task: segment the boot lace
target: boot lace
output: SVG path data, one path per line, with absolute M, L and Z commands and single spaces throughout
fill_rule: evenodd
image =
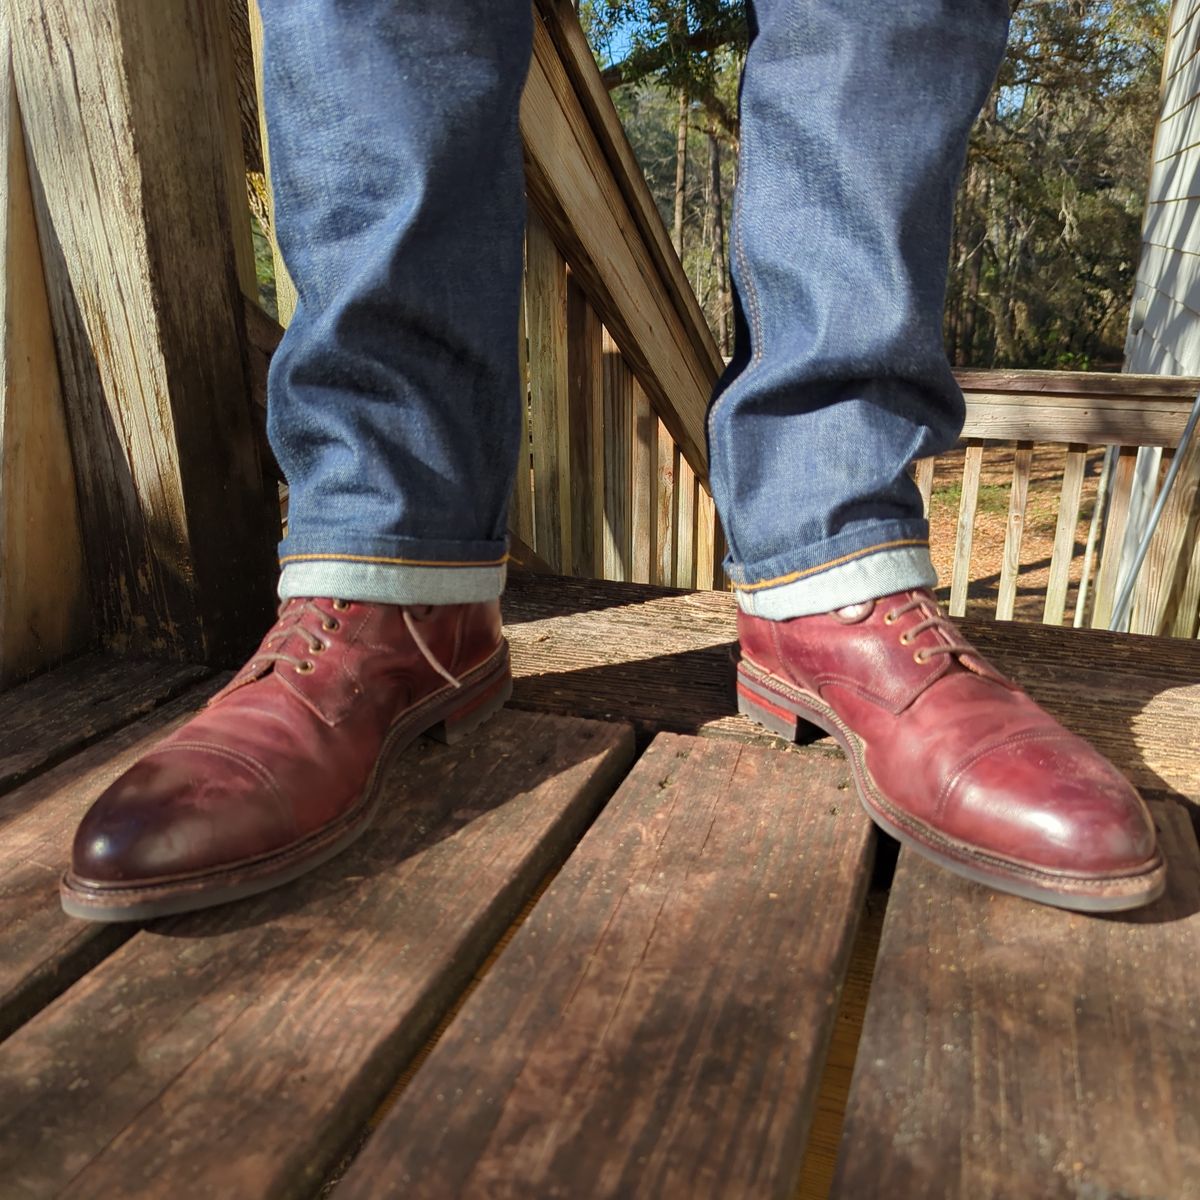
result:
M 257 668 L 273 662 L 287 663 L 299 674 L 312 673 L 316 664 L 312 657 L 327 650 L 333 641 L 325 635 L 339 632 L 342 622 L 319 605 L 315 599 L 308 599 L 298 603 L 292 600 L 286 601 L 278 608 L 276 628 L 265 638 L 261 652 L 256 655 L 252 665 Z M 433 670 L 456 688 L 461 688 L 461 682 L 439 662 L 414 621 L 408 608 L 401 609 L 406 628 L 420 653 Z M 294 637 L 302 638 L 310 657 L 303 657 L 287 652 L 288 641 Z M 350 610 L 351 602 L 333 598 L 331 605 L 336 613 Z
M 957 655 L 974 653 L 972 648 L 963 642 L 956 628 L 931 597 L 918 595 L 908 601 L 885 612 L 883 618 L 885 624 L 892 625 L 910 612 L 921 611 L 925 613 L 924 619 L 904 631 L 899 638 L 901 644 L 907 646 L 921 634 L 934 629 L 950 640 L 931 646 L 923 646 L 914 651 L 913 658 L 919 664 L 924 664 L 937 655 Z

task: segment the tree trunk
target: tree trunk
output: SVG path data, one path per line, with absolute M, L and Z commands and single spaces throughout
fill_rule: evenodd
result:
M 715 262 L 717 287 L 716 301 L 717 307 L 717 338 L 722 354 L 729 354 L 729 314 L 730 304 L 728 270 L 726 256 L 720 143 L 710 128 L 709 135 L 710 184 L 713 230 L 713 254 Z
M 687 135 L 688 99 L 686 91 L 681 91 L 679 97 L 679 110 L 677 132 L 675 194 L 673 239 L 676 250 L 682 261 L 683 255 L 683 234 L 686 182 L 687 156 Z

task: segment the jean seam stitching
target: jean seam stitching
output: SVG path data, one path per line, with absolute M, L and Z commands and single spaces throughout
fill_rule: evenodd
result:
M 909 547 L 929 547 L 928 539 L 897 539 L 863 548 L 835 558 L 809 568 L 802 569 L 769 579 L 746 584 L 734 583 L 735 590 L 742 592 L 751 592 L 796 581 L 820 572 L 855 560 L 873 553 L 889 549 Z

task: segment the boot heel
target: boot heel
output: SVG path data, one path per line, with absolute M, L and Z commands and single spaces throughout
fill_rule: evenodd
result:
M 453 745 L 463 740 L 476 730 L 503 707 L 512 694 L 513 684 L 511 675 L 506 668 L 504 674 L 474 693 L 453 713 L 427 731 L 429 736 L 448 745 Z
M 798 738 L 799 718 L 776 704 L 766 699 L 747 685 L 740 674 L 737 680 L 737 700 L 738 712 L 785 740 L 794 741 Z

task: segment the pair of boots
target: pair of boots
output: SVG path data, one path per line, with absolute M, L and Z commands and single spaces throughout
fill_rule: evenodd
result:
M 73 916 L 102 921 L 142 919 L 224 903 L 288 882 L 338 853 L 370 825 L 381 777 L 392 760 L 423 732 L 454 740 L 467 734 L 505 703 L 513 686 L 497 602 L 414 608 L 310 597 L 289 600 L 254 656 L 206 708 L 155 747 L 102 794 L 82 820 L 62 888 L 63 907 Z M 956 873 L 1036 901 L 1084 911 L 1114 911 L 1149 903 L 1164 890 L 1165 868 L 1146 806 L 1127 781 L 1090 746 L 1057 723 L 967 644 L 927 591 L 911 591 L 813 616 L 777 622 L 739 613 L 739 709 L 778 734 L 793 737 L 800 722 L 813 723 L 836 737 L 848 756 L 862 803 L 880 828 Z

